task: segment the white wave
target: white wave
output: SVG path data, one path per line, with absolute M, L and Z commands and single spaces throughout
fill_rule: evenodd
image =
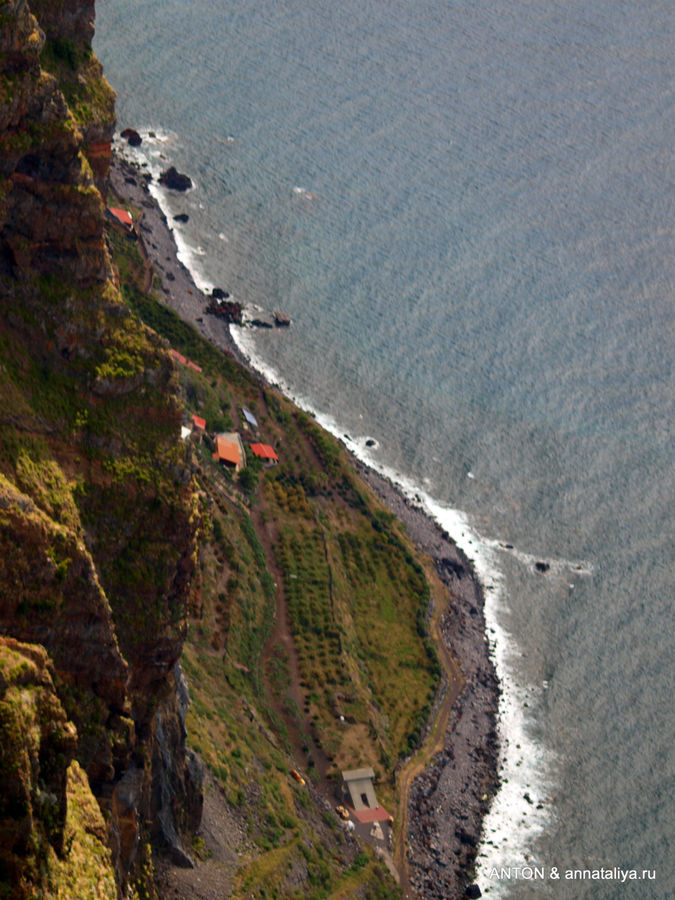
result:
M 593 565 L 588 561 L 575 561 L 542 556 L 536 556 L 518 549 L 512 545 L 498 540 L 485 539 L 490 546 L 510 555 L 516 559 L 524 566 L 532 570 L 538 571 L 542 574 L 547 574 L 559 576 L 571 571 L 581 576 L 590 576 L 593 571 Z
M 165 216 L 168 227 L 171 231 L 176 245 L 178 259 L 189 271 L 197 287 L 204 292 L 210 292 L 214 286 L 209 280 L 196 259 L 206 256 L 201 247 L 193 248 L 187 240 L 183 231 L 175 227 L 172 216 L 172 211 L 169 205 L 166 192 L 154 181 L 149 184 L 149 192 L 156 201 Z
M 303 187 L 299 186 L 294 186 L 292 190 L 294 194 L 308 200 L 315 200 L 317 195 L 313 192 Z
M 116 142 L 116 152 L 137 166 L 141 172 L 148 171 L 153 177 L 148 186 L 148 191 L 163 212 L 177 248 L 177 258 L 189 271 L 198 289 L 205 293 L 210 293 L 214 286 L 197 260 L 207 256 L 207 252 L 200 246 L 194 247 L 188 242 L 183 231 L 175 226 L 173 219 L 174 212 L 169 201 L 171 194 L 158 183 L 159 177 L 165 166 L 159 163 L 160 158 L 164 158 L 159 148 L 177 140 L 176 136 L 168 132 L 159 132 L 152 129 L 139 130 L 143 143 L 138 147 L 131 147 L 124 138 Z M 193 189 L 197 186 L 193 183 Z
M 115 139 L 115 151 L 124 158 L 135 164 L 140 168 L 150 172 L 155 180 L 159 177 L 164 166 L 159 164 L 159 160 L 167 158 L 162 154 L 165 147 L 174 143 L 178 140 L 176 135 L 170 132 L 157 131 L 150 128 L 139 130 L 142 141 L 141 146 L 133 147 L 123 138 L 119 137 Z

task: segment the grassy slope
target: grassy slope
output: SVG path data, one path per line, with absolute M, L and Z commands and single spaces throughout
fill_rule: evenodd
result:
M 217 468 L 204 441 L 193 444 L 193 461 L 203 494 L 204 528 L 201 555 L 201 583 L 193 598 L 193 617 L 183 659 L 193 700 L 188 720 L 191 744 L 209 765 L 230 804 L 240 810 L 253 847 L 239 873 L 238 887 L 255 896 L 295 896 L 294 880 L 300 872 L 306 883 L 297 896 L 394 896 L 395 889 L 376 864 L 357 857 L 343 845 L 334 815 L 318 808 L 308 792 L 288 777 L 292 751 L 300 744 L 308 770 L 317 782 L 336 778 L 340 769 L 373 764 L 379 777 L 377 788 L 382 803 L 394 805 L 394 766 L 418 741 L 440 670 L 424 624 L 429 593 L 424 573 L 396 519 L 380 506 L 354 472 L 341 446 L 309 417 L 205 342 L 170 310 L 140 289 L 145 273 L 136 245 L 113 227 L 109 233 L 122 283 L 122 293 L 132 310 L 167 339 L 171 346 L 202 367 L 202 373 L 180 366 L 179 376 L 186 414 L 198 413 L 207 419 L 207 429 L 239 428 L 245 439 L 240 406 L 250 407 L 260 424 L 260 439 L 277 447 L 280 465 L 264 472 L 250 459 L 246 477 L 237 482 Z M 277 590 L 287 608 L 293 646 L 265 645 L 271 635 Z

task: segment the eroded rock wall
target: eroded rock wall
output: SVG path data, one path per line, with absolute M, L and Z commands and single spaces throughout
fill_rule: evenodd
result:
M 104 815 L 110 866 L 120 892 L 136 877 L 150 836 L 180 857 L 183 825 L 175 811 L 184 808 L 199 816 L 199 790 L 187 764 L 175 672 L 185 634 L 187 599 L 195 565 L 197 520 L 191 476 L 179 435 L 180 418 L 171 359 L 161 341 L 133 318 L 116 291 L 104 236 L 104 202 L 114 97 L 91 50 L 94 3 L 71 0 L 0 0 L 0 634 L 40 647 L 53 674 L 53 688 L 73 734 L 72 755 L 81 767 L 73 784 L 86 777 Z M 6 851 L 7 829 L 0 820 L 0 855 Z

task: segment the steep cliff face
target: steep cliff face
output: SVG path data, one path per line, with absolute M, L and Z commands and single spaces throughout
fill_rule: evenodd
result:
M 195 558 L 196 513 L 190 474 L 178 436 L 180 417 L 171 362 L 159 339 L 133 319 L 114 288 L 103 229 L 104 207 L 99 189 L 105 180 L 114 115 L 112 94 L 91 51 L 94 2 L 0 0 L 0 503 L 0 633 L 46 649 L 53 671 L 53 688 L 72 731 L 72 754 L 82 767 L 72 784 L 87 778 L 106 817 L 107 840 L 120 891 L 137 875 L 148 836 L 169 844 L 177 857 L 183 852 L 173 810 L 183 802 L 198 815 L 199 801 L 185 761 L 184 730 L 180 725 L 175 668 L 184 640 L 186 607 Z M 8 847 L 4 818 L 0 825 L 0 854 Z
M 42 66 L 58 77 L 59 86 L 83 135 L 85 153 L 94 173 L 97 185 L 101 190 L 106 179 L 111 157 L 111 139 L 115 122 L 114 93 L 104 78 L 101 65 L 91 51 L 95 13 L 93 0 L 64 0 L 60 4 L 48 0 L 32 0 L 31 8 L 45 33 L 46 40 L 41 59 Z
M 56 693 L 48 656 L 43 648 L 0 637 L 0 725 L 3 739 L 0 745 L 0 888 L 12 890 L 10 896 L 19 900 L 49 895 L 62 899 L 86 896 L 96 886 L 97 896 L 114 900 L 117 894 L 106 837 L 106 825 L 84 774 L 73 757 L 77 746 L 77 731 L 68 720 Z

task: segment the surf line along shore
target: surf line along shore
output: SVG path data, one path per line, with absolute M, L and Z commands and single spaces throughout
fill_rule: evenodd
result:
M 397 485 L 353 457 L 354 467 L 390 510 L 403 522 L 413 542 L 430 557 L 445 589 L 440 607 L 430 612 L 430 628 L 437 643 L 446 676 L 421 751 L 400 767 L 399 778 L 403 808 L 398 811 L 406 830 L 396 850 L 404 897 L 423 897 L 427 900 L 451 900 L 480 896 L 475 885 L 468 887 L 481 833 L 481 824 L 497 786 L 498 744 L 496 725 L 499 689 L 486 635 L 483 591 L 470 562 L 454 542 L 422 508 L 407 498 Z M 139 226 L 143 248 L 160 282 L 164 302 L 199 331 L 202 336 L 249 368 L 250 364 L 239 351 L 226 323 L 217 317 L 204 315 L 205 295 L 198 289 L 187 267 L 180 262 L 174 235 L 162 210 L 150 194 L 144 173 L 133 163 L 114 152 L 110 174 L 111 187 L 119 199 L 144 211 Z

